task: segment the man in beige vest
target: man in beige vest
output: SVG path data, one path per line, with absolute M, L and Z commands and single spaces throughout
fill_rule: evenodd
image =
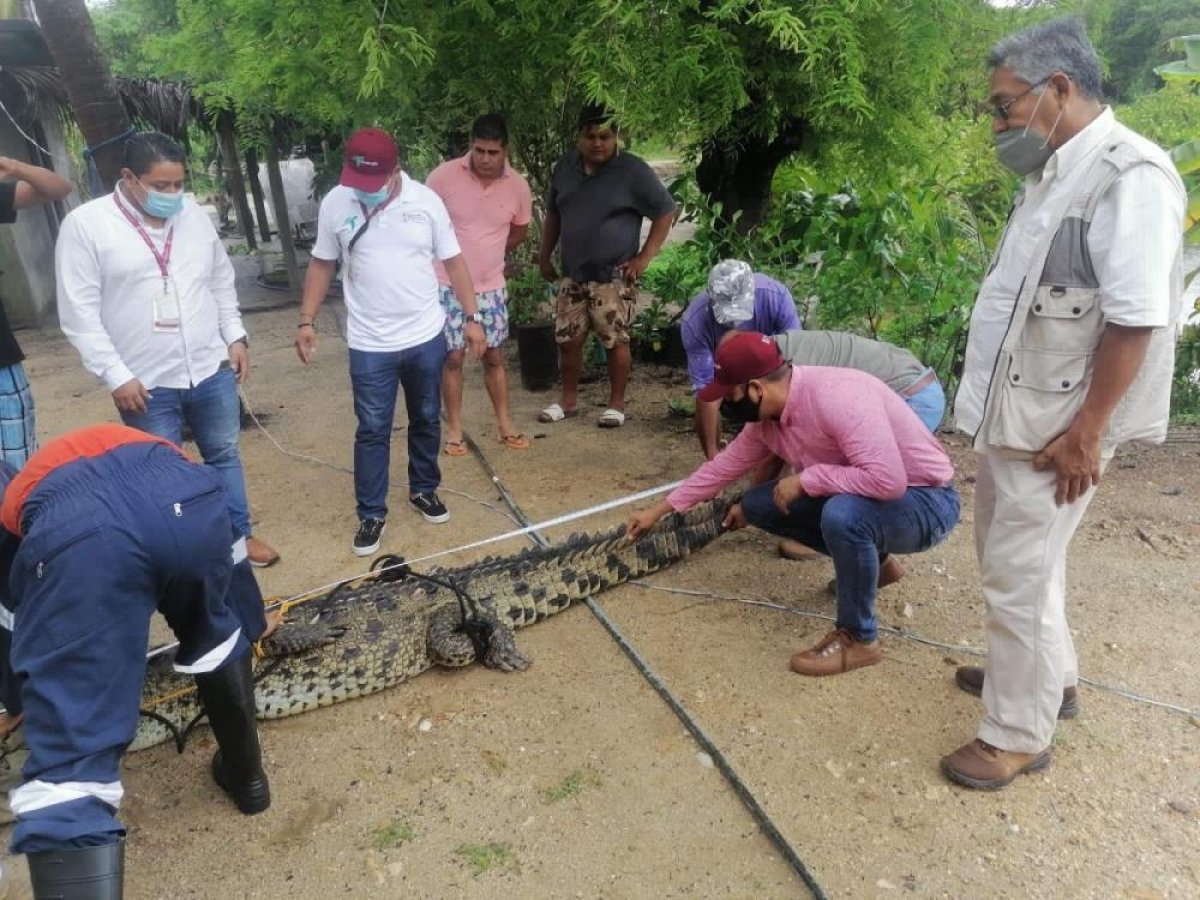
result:
M 955 400 L 956 427 L 972 436 L 979 459 L 975 517 L 976 543 L 986 605 L 987 666 L 959 668 L 956 679 L 962 690 L 983 695 L 984 715 L 977 738 L 942 759 L 942 770 L 953 781 L 975 788 L 1002 789 L 1018 775 L 1049 767 L 1056 719 L 1078 714 L 1077 663 L 1065 611 L 1066 549 L 1118 444 L 1130 440 L 1161 441 L 1166 433 L 1176 330 L 1181 314 L 1182 221 L 1187 199 L 1182 184 L 1164 151 L 1118 123 L 1100 99 L 1101 69 L 1081 22 L 1072 19 L 1047 22 L 1003 40 L 990 52 L 992 123 L 998 157 L 1025 181 L 973 310 L 963 378 Z

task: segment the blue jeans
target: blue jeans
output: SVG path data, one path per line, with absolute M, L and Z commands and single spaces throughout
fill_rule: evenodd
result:
M 775 505 L 772 496 L 775 480 L 750 489 L 742 498 L 742 508 L 749 523 L 765 531 L 796 540 L 833 558 L 837 588 L 837 627 L 846 630 L 861 641 L 873 641 L 877 636 L 875 601 L 881 560 L 890 553 L 917 553 L 942 542 L 958 521 L 961 501 L 955 487 L 912 487 L 897 501 L 881 501 L 848 494 L 825 497 L 799 497 L 784 516 Z
M 444 334 L 440 332 L 434 338 L 422 344 L 401 351 L 379 352 L 350 350 L 350 369 L 355 411 L 358 421 L 354 451 L 355 492 L 358 518 L 386 520 L 390 461 L 390 447 L 398 388 L 403 388 L 408 420 L 409 489 L 412 494 L 434 492 L 441 482 L 439 465 L 441 385 L 446 346 Z
M 178 445 L 182 443 L 183 423 L 188 425 L 204 462 L 218 478 L 225 492 L 234 529 L 241 536 L 251 535 L 251 528 L 244 474 L 239 452 L 240 410 L 236 378 L 231 368 L 222 366 L 214 374 L 190 388 L 179 389 L 159 387 L 152 389 L 145 414 L 121 412 L 121 418 L 126 425 L 167 439 Z

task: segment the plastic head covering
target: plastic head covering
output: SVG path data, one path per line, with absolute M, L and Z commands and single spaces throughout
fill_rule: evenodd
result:
M 734 327 L 753 318 L 755 303 L 755 288 L 753 271 L 747 263 L 739 260 L 728 259 L 720 262 L 712 268 L 708 282 L 708 290 L 713 316 L 719 324 Z

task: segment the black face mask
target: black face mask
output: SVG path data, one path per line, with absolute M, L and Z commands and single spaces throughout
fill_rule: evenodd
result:
M 722 400 L 720 408 L 721 413 L 731 421 L 743 424 L 750 424 L 758 422 L 760 418 L 761 398 L 757 403 L 752 400 L 748 391 L 737 401 L 732 401 L 727 398 Z

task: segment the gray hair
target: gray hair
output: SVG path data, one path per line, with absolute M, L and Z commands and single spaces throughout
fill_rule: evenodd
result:
M 1075 16 L 1050 21 L 1024 30 L 1003 39 L 994 45 L 987 58 L 988 68 L 993 69 L 1002 67 L 1011 69 L 1017 77 L 1031 85 L 1039 85 L 1050 78 L 1055 72 L 1063 72 L 1077 84 L 1084 95 L 1091 99 L 1099 99 L 1102 91 L 1102 74 L 1100 62 L 1095 50 L 1088 38 L 1083 21 Z

